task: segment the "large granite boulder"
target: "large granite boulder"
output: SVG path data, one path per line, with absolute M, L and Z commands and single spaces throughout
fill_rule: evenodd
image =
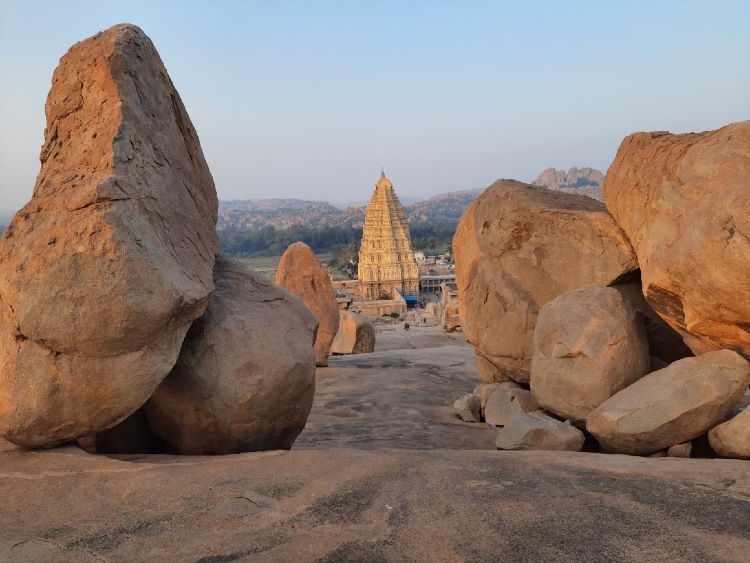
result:
M 280 259 L 275 278 L 276 283 L 300 298 L 317 319 L 319 324 L 314 344 L 314 353 L 316 366 L 327 366 L 332 342 L 339 328 L 339 310 L 331 281 L 329 276 L 310 247 L 300 241 L 289 246 Z
M 512 415 L 505 426 L 498 434 L 496 441 L 496 448 L 504 450 L 543 450 L 566 451 L 580 451 L 583 447 L 586 438 L 581 431 L 570 424 L 559 421 L 545 414 L 541 411 L 536 411 L 529 413 L 517 413 Z
M 588 284 L 607 285 L 638 268 L 631 246 L 602 203 L 587 197 L 557 192 L 511 180 L 498 180 L 467 208 L 460 221 L 453 241 L 460 306 L 461 325 L 467 339 L 476 348 L 478 374 L 485 381 L 515 380 L 528 383 L 533 349 L 533 335 L 539 309 L 558 295 Z
M 717 454 L 723 457 L 743 459 L 750 459 L 750 407 L 747 407 L 728 421 L 718 425 L 708 432 L 708 437 L 710 445 Z
M 117 424 L 143 404 L 173 367 L 189 325 L 204 312 L 213 288 L 212 273 L 218 241 L 215 229 L 218 204 L 214 185 L 194 128 L 153 44 L 139 28 L 121 24 L 76 44 L 60 59 L 46 104 L 47 123 L 40 170 L 31 201 L 17 214 L 0 239 L 0 436 L 25 447 L 46 447 L 96 433 Z
M 739 298 L 750 293 L 750 189 L 750 120 L 729 125 L 715 131 L 677 135 L 664 132 L 634 134 L 625 138 L 606 176 L 603 191 L 607 207 L 632 242 L 641 265 L 643 293 L 655 311 L 682 335 L 695 354 L 726 348 L 750 358 L 750 299 Z
M 630 454 L 648 454 L 697 438 L 725 419 L 742 397 L 750 382 L 750 364 L 734 351 L 722 350 L 680 360 L 663 369 L 649 374 L 613 396 L 591 412 L 587 417 L 586 428 L 595 437 L 606 451 Z
M 175 367 L 144 406 L 149 425 L 156 433 L 181 454 L 223 454 L 273 449 L 289 449 L 304 427 L 312 405 L 315 386 L 315 369 L 312 346 L 317 320 L 297 297 L 233 260 L 221 257 L 216 261 L 215 278 L 216 289 L 205 313 L 190 329 Z
M 361 316 L 355 313 L 347 311 L 340 311 L 340 318 L 339 329 L 331 345 L 331 353 L 342 355 L 351 354 L 370 353 L 374 351 L 375 343 L 375 332 L 373 324 Z
M 649 370 L 649 347 L 643 322 L 631 305 L 613 288 L 591 285 L 563 294 L 541 308 L 536 325 L 530 383 L 532 394 L 542 408 L 574 423 L 584 423 L 589 412 L 616 393 L 644 376 Z

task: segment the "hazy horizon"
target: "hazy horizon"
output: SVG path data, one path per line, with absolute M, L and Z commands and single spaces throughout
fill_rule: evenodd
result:
M 631 132 L 665 130 L 677 133 L 712 129 L 750 118 L 750 3 L 742 1 L 528 2 L 216 2 L 16 1 L 0 0 L 0 210 L 20 208 L 30 197 L 39 166 L 38 157 L 44 131 L 44 104 L 57 61 L 71 45 L 117 23 L 128 22 L 140 26 L 154 42 L 197 130 L 221 199 L 291 198 L 339 203 L 368 200 L 383 167 L 401 198 L 426 198 L 439 193 L 486 187 L 500 177 L 531 181 L 545 168 L 591 167 L 606 172 L 622 139 Z

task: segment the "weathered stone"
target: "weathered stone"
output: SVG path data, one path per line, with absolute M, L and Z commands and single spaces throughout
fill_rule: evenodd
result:
M 481 409 L 483 419 L 488 400 L 495 391 L 502 389 L 520 389 L 520 385 L 511 381 L 495 383 L 482 383 L 475 387 L 472 393 L 479 397 L 481 402 Z
M 466 337 L 486 362 L 476 363 L 482 380 L 490 382 L 508 377 L 521 382 L 529 382 L 534 330 L 539 309 L 558 295 L 588 284 L 608 285 L 625 274 L 637 269 L 636 259 L 629 242 L 601 203 L 584 196 L 570 195 L 510 180 L 500 180 L 488 188 L 464 213 L 459 223 L 453 243 L 456 262 L 456 275 L 459 292 L 461 324 Z
M 354 313 L 347 311 L 339 311 L 340 316 L 339 329 L 331 345 L 331 354 L 351 354 L 370 353 L 374 351 L 375 343 L 375 331 L 373 325 L 363 317 Z
M 670 457 L 689 458 L 691 454 L 692 448 L 692 442 L 684 442 L 686 443 L 676 444 L 672 446 L 667 449 L 667 456 Z
M 31 200 L 15 217 L 0 240 L 0 436 L 25 447 L 46 447 L 102 431 L 118 423 L 142 405 L 173 367 L 189 325 L 204 312 L 213 287 L 212 271 L 219 241 L 216 234 L 217 200 L 214 184 L 192 124 L 153 44 L 138 27 L 120 24 L 74 45 L 62 58 L 54 74 L 46 106 L 47 124 L 39 174 Z
M 178 362 L 144 407 L 150 427 L 181 454 L 222 454 L 273 449 L 289 449 L 304 427 L 312 405 L 315 386 L 315 369 L 312 344 L 317 321 L 304 304 L 295 296 L 234 260 L 219 258 L 216 263 L 214 280 L 216 288 L 205 314 L 193 324 L 185 340 Z
M 418 267 L 411 246 L 411 240 L 407 221 L 401 205 L 390 181 L 382 172 L 366 212 L 361 245 L 359 255 L 358 276 L 359 282 L 358 291 L 361 296 L 368 299 L 392 299 L 394 289 L 402 295 L 419 295 L 419 278 Z
M 479 397 L 473 394 L 466 394 L 454 402 L 453 407 L 457 412 L 457 415 L 463 420 L 467 422 L 480 422 L 481 418 L 481 402 Z
M 675 330 L 655 312 L 643 295 L 639 274 L 634 281 L 611 286 L 618 291 L 626 301 L 632 305 L 639 314 L 645 325 L 649 348 L 649 352 L 652 357 L 650 371 L 660 369 L 677 360 L 695 355 L 684 342 L 680 334 Z
M 515 389 L 506 387 L 497 390 L 492 394 L 487 402 L 484 411 L 485 422 L 499 426 L 504 426 L 513 414 L 528 413 L 533 412 L 539 409 L 539 405 L 534 399 L 530 391 L 523 389 Z
M 497 449 L 510 450 L 539 450 L 578 451 L 582 449 L 585 439 L 584 434 L 572 425 L 557 420 L 544 414 L 541 410 L 529 413 L 522 413 L 511 416 L 504 428 L 499 432 L 496 442 Z
M 606 451 L 631 454 L 646 454 L 695 439 L 723 420 L 742 397 L 750 382 L 750 364 L 735 352 L 724 350 L 680 360 L 663 369 L 649 374 L 616 394 L 591 412 L 587 418 L 586 429 L 595 436 Z
M 339 311 L 330 277 L 310 247 L 300 241 L 293 244 L 285 251 L 280 260 L 275 277 L 276 283 L 300 298 L 317 319 L 319 324 L 314 343 L 314 353 L 316 366 L 327 366 L 331 344 L 339 328 Z
M 534 351 L 531 368 L 531 393 L 542 408 L 574 423 L 583 423 L 588 413 L 616 393 L 644 376 L 649 370 L 649 348 L 644 327 L 634 308 L 613 288 L 591 285 L 566 293 L 547 303 L 539 312 L 534 337 Z
M 750 213 L 750 191 L 746 188 L 750 182 L 750 121 L 732 124 L 715 131 L 677 135 L 662 132 L 633 134 L 625 138 L 605 178 L 604 197 L 609 210 L 631 240 L 641 266 L 643 293 L 654 310 L 679 332 L 695 353 L 730 348 L 750 358 L 750 300 L 740 297 L 750 294 Z
M 718 425 L 711 429 L 708 433 L 708 437 L 711 447 L 718 455 L 722 457 L 742 459 L 750 459 L 750 407 L 746 407 L 743 411 L 736 415 L 728 421 Z

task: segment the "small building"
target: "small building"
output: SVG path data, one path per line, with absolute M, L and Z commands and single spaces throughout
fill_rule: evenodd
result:
M 443 274 L 433 274 L 420 276 L 419 281 L 419 288 L 420 294 L 428 295 L 433 294 L 440 294 L 442 289 L 441 285 L 450 283 L 455 284 L 456 278 L 454 273 L 445 273 Z

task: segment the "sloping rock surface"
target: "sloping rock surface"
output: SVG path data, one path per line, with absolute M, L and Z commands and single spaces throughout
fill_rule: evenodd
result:
M 605 178 L 604 197 L 607 207 L 632 242 L 641 266 L 643 293 L 656 312 L 678 331 L 696 354 L 719 349 L 732 349 L 750 358 L 750 299 L 738 297 L 750 295 L 750 189 L 750 120 L 725 126 L 715 131 L 675 135 L 664 132 L 634 134 L 625 138 Z
M 289 449 L 304 427 L 311 408 L 315 389 L 315 369 L 312 344 L 317 320 L 297 297 L 234 260 L 219 257 L 215 270 L 215 289 L 206 313 L 190 327 L 176 366 L 144 406 L 149 426 L 180 454 L 222 454 L 273 449 Z
M 217 202 L 214 184 L 192 124 L 153 44 L 139 28 L 121 24 L 74 45 L 62 58 L 54 74 L 46 106 L 47 123 L 39 173 L 31 200 L 15 217 L 0 239 L 0 434 L 17 444 L 41 448 L 99 432 L 121 421 L 144 403 L 175 363 L 183 338 L 193 320 L 203 313 L 213 288 L 212 273 L 218 241 L 215 229 Z
M 278 265 L 275 278 L 277 283 L 301 299 L 316 318 L 319 324 L 315 339 L 314 348 L 315 364 L 322 367 L 326 366 L 332 342 L 339 328 L 339 311 L 330 277 L 320 263 L 318 259 L 309 246 L 300 241 L 291 245 L 283 254 Z
M 533 349 L 533 335 L 539 309 L 560 294 L 589 284 L 608 285 L 625 274 L 637 269 L 636 259 L 629 242 L 601 203 L 586 197 L 561 193 L 511 180 L 499 180 L 487 189 L 463 214 L 455 235 L 453 245 L 456 263 L 456 276 L 459 292 L 461 324 L 467 340 L 477 348 L 479 376 L 487 382 L 511 379 L 528 383 Z

